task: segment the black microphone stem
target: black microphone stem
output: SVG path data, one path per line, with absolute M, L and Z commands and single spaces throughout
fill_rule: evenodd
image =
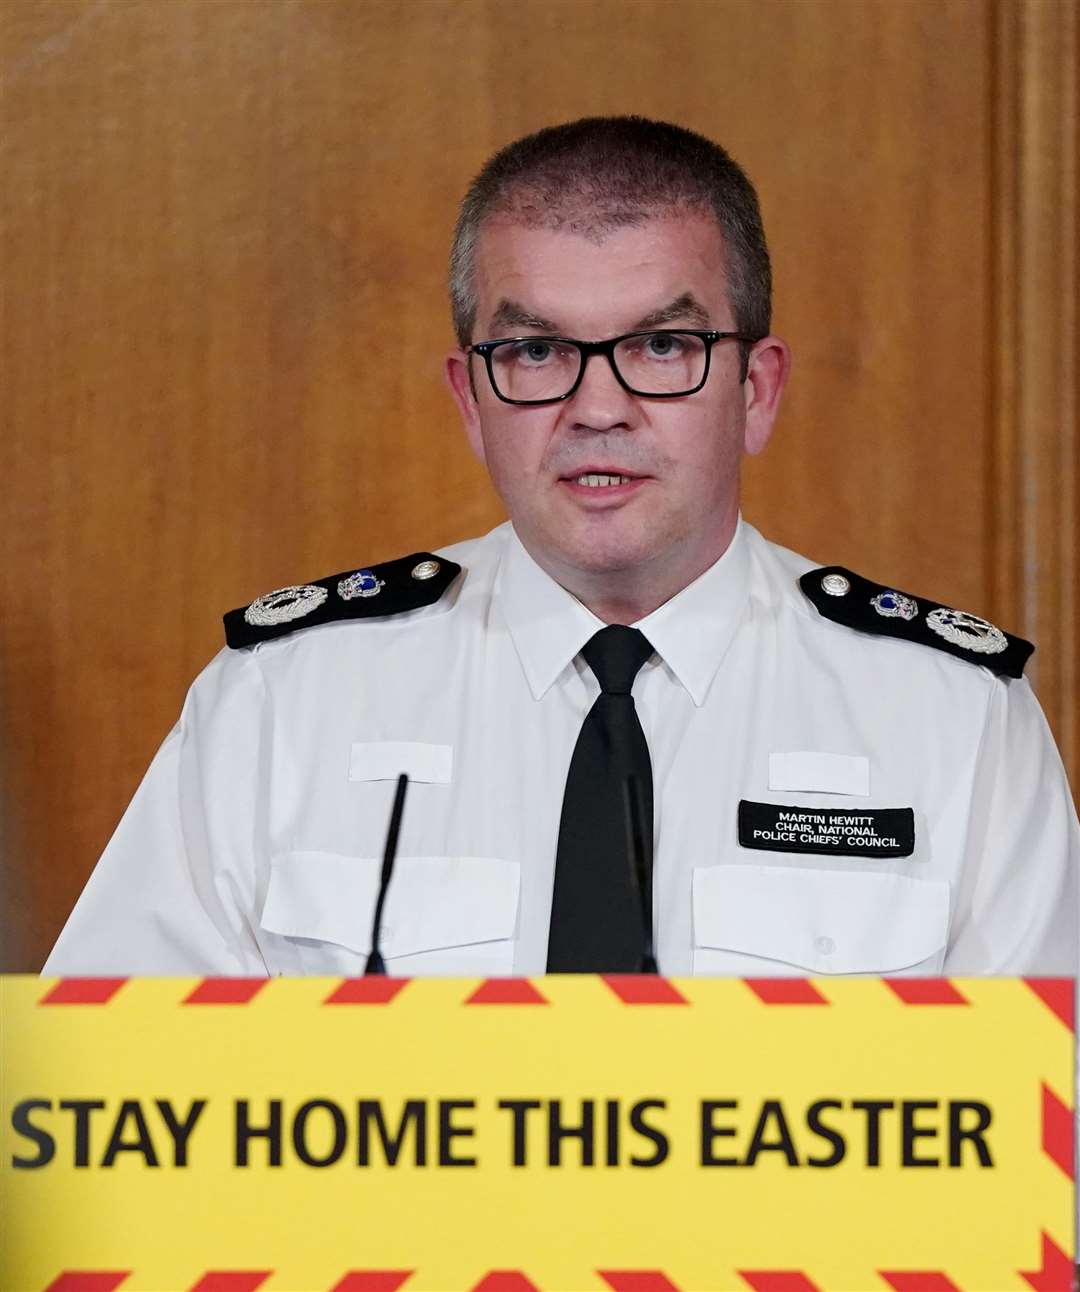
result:
M 379 890 L 376 903 L 371 938 L 371 948 L 365 969 L 365 975 L 386 975 L 385 963 L 379 948 L 383 910 L 395 861 L 408 779 L 407 774 L 401 774 L 398 778 L 387 834 L 382 864 Z

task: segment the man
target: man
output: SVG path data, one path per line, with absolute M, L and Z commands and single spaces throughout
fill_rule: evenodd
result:
M 809 561 L 769 544 L 739 517 L 740 456 L 766 447 L 790 363 L 787 345 L 769 333 L 770 267 L 753 187 L 725 153 L 707 140 L 671 125 L 626 118 L 577 121 L 516 142 L 489 161 L 464 199 L 450 281 L 458 343 L 446 371 L 467 435 L 505 503 L 511 522 L 470 543 L 277 591 L 226 617 L 229 643 L 191 688 L 179 725 L 165 741 L 46 965 L 47 973 L 360 974 L 368 957 L 384 839 L 398 774 L 411 778 L 379 943 L 389 973 L 485 975 L 652 968 L 668 974 L 1056 974 L 1076 971 L 1078 827 L 1060 762 L 1021 668 L 1030 647 L 980 619 Z

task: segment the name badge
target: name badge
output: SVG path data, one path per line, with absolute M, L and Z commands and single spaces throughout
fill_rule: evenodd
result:
M 912 808 L 873 808 L 853 809 L 770 804 L 741 800 L 738 809 L 738 841 L 742 847 L 779 851 L 866 857 L 892 858 L 910 856 L 914 850 L 914 814 Z

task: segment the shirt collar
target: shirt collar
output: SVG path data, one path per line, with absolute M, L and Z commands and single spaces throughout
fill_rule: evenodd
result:
M 534 698 L 540 699 L 593 635 L 604 626 L 602 621 L 544 571 L 525 549 L 511 526 L 497 578 L 495 595 L 500 601 L 505 620 Z
M 746 527 L 740 516 L 734 535 L 722 556 L 693 582 L 634 626 L 643 632 L 658 654 L 690 695 L 696 706 L 701 707 L 737 627 L 748 598 L 749 578 L 749 548 L 745 533 Z
M 749 558 L 741 517 L 730 545 L 717 562 L 674 597 L 633 626 L 643 632 L 666 665 L 700 708 L 730 642 L 747 597 Z M 587 641 L 605 624 L 536 564 L 510 526 L 507 545 L 499 569 L 495 592 L 534 699 L 540 699 L 580 652 Z

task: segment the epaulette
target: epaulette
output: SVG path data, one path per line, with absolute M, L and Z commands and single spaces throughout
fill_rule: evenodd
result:
M 989 668 L 996 673 L 1019 678 L 1034 648 L 1033 643 L 1007 633 L 980 617 L 870 581 L 842 567 L 830 566 L 809 571 L 798 580 L 803 591 L 822 616 L 860 631 L 899 638 L 935 648 Z
M 385 563 L 340 573 L 310 583 L 282 588 L 260 597 L 247 606 L 232 610 L 224 616 L 226 641 L 230 648 L 238 649 L 288 634 L 296 630 L 343 620 L 392 616 L 436 603 L 461 571 L 461 565 L 429 553 L 417 553 Z

